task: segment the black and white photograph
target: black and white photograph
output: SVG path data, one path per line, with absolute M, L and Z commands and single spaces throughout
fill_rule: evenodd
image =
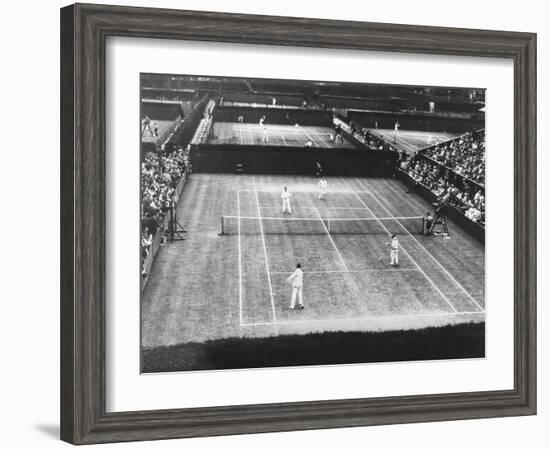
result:
M 400 85 L 144 73 L 140 74 L 141 215 L 140 238 L 141 320 L 141 373 L 360 363 L 485 358 L 485 115 L 486 107 L 484 86 L 465 87 Z
M 547 449 L 550 424 L 550 388 L 543 388 L 550 369 L 549 257 L 550 184 L 546 129 L 550 111 L 550 90 L 543 81 L 550 70 L 550 18 L 543 2 L 500 3 L 469 0 L 450 5 L 434 0 L 379 2 L 319 2 L 232 0 L 90 0 L 85 3 L 31 1 L 5 3 L 2 36 L 4 55 L 2 116 L 4 125 L 2 281 L 3 305 L 2 448 L 59 449 L 68 445 L 155 449 L 292 449 L 296 448 Z

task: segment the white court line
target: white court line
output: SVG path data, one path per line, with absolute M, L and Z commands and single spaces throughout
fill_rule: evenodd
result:
M 306 130 L 305 133 L 307 135 L 308 139 L 312 141 L 313 144 L 314 140 L 311 136 Z M 318 143 L 316 144 L 320 146 Z
M 315 209 L 315 207 L 311 206 L 296 206 L 292 209 Z M 279 206 L 260 206 L 261 209 L 281 209 L 281 207 Z
M 354 270 L 345 271 L 343 270 L 335 270 L 313 271 L 304 271 L 304 275 L 311 274 L 316 274 L 339 273 L 356 273 L 379 272 L 394 272 L 407 271 L 405 272 L 412 271 L 420 271 L 416 268 L 395 268 L 391 269 L 376 269 Z M 277 274 L 291 274 L 294 272 L 280 271 L 272 271 L 271 273 L 272 275 Z
M 239 322 L 242 327 L 243 321 L 243 313 L 242 282 L 242 260 L 241 237 L 241 233 L 240 210 L 240 192 L 241 191 L 237 190 L 237 198 L 238 222 L 238 252 L 239 274 Z
M 319 218 L 331 242 L 339 256 L 342 263 L 347 273 L 349 270 L 345 262 L 343 257 L 335 243 L 329 231 L 324 222 L 323 218 L 322 218 L 318 209 L 316 209 Z
M 317 138 L 316 141 L 319 142 L 319 139 L 327 148 L 331 148 L 331 147 L 325 140 L 321 138 L 322 139 Z M 313 142 L 315 141 L 307 131 L 306 130 L 306 134 L 311 141 Z M 315 133 L 311 133 L 315 136 L 318 135 Z M 319 146 L 321 146 L 320 144 Z
M 323 206 L 322 209 L 325 210 L 325 209 L 332 210 L 365 210 L 365 208 L 363 207 L 335 207 Z M 317 209 L 317 207 L 311 206 L 295 206 L 294 209 Z M 261 206 L 261 209 L 280 209 L 280 206 Z M 411 218 L 415 218 L 417 217 L 413 217 Z
M 259 221 L 265 259 L 268 282 L 270 294 L 271 301 L 271 305 L 273 317 L 273 322 L 277 321 L 274 301 L 272 285 L 271 280 L 271 275 L 270 271 L 265 240 L 265 236 L 263 230 L 262 217 L 260 208 L 259 203 L 258 193 L 255 192 L 256 203 L 260 220 Z
M 367 193 L 371 194 L 371 191 L 355 191 L 337 190 L 331 189 L 331 195 L 338 194 L 342 194 L 355 195 L 358 193 Z M 239 190 L 244 192 L 248 192 L 269 193 L 280 192 L 281 188 L 279 187 L 274 187 L 270 190 L 243 189 Z M 318 193 L 318 189 L 316 186 L 315 188 L 305 189 L 294 189 L 292 190 L 294 194 L 299 193 L 309 194 L 310 193 Z M 359 208 L 362 209 L 364 208 Z
M 320 140 L 327 148 L 331 148 L 331 145 L 322 138 L 322 134 L 315 132 L 316 133 L 311 133 L 318 139 L 316 140 Z
M 244 146 L 246 143 L 246 135 L 245 130 L 246 128 L 241 125 L 241 141 Z
M 420 267 L 412 257 L 405 249 L 401 244 L 402 251 L 411 259 L 411 260 L 419 270 L 423 273 L 426 278 L 443 298 L 447 302 L 454 312 L 458 312 L 454 306 L 447 298 L 443 293 L 425 272 Z M 373 217 L 377 217 L 368 206 L 361 198 L 358 193 L 357 196 L 359 200 L 365 207 L 368 210 L 373 214 Z M 384 228 L 389 235 L 391 235 L 391 233 L 381 221 L 379 221 L 380 225 Z
M 323 207 L 323 209 L 338 210 L 365 210 L 364 207 Z
M 394 145 L 401 145 L 408 149 L 412 151 L 417 151 L 418 149 L 418 147 L 408 142 L 401 137 L 397 136 L 397 138 L 394 143 Z
M 321 323 L 346 322 L 382 321 L 407 318 L 422 318 L 445 317 L 467 316 L 474 315 L 484 315 L 484 312 L 474 312 L 447 312 L 420 314 L 387 315 L 371 316 L 366 317 L 348 318 L 318 319 L 296 320 L 280 320 L 276 323 L 270 322 L 263 322 L 245 323 L 241 326 L 266 326 L 275 324 L 278 325 L 301 325 L 311 323 Z
M 437 264 L 449 277 L 475 304 L 481 311 L 486 311 L 471 295 L 443 266 L 414 236 L 400 223 L 398 222 L 401 227 L 407 232 L 409 236 L 413 238 L 420 247 L 434 260 Z M 388 214 L 392 215 L 390 211 L 382 204 L 374 194 L 369 193 Z
M 409 150 L 417 152 L 418 148 L 409 143 L 404 140 L 399 135 L 404 132 L 400 131 L 396 134 L 393 132 L 384 133 L 379 130 L 375 130 L 376 132 L 372 134 L 374 134 L 381 138 L 385 141 L 391 145 L 401 145 Z M 395 137 L 395 142 L 394 140 Z
M 335 222 L 355 222 L 391 220 L 392 221 L 398 220 L 413 219 L 419 220 L 422 219 L 422 216 L 395 217 L 378 217 L 375 216 L 371 217 L 365 217 L 343 218 L 327 217 L 323 220 L 329 220 Z M 271 217 L 261 216 L 261 222 L 262 221 L 270 220 L 279 221 L 317 221 L 317 218 L 313 217 L 283 217 L 279 216 L 275 217 Z M 236 218 L 252 220 L 259 220 L 260 218 L 257 216 L 236 216 L 226 215 L 222 217 L 229 218 Z M 320 215 L 318 208 L 312 208 L 317 210 L 319 217 Z M 369 210 L 364 208 L 361 210 Z
M 247 127 L 247 129 L 249 136 L 251 140 L 251 144 L 253 145 L 255 144 L 254 133 L 253 135 L 252 131 L 250 127 Z

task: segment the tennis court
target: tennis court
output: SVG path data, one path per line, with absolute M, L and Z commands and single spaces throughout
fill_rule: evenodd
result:
M 396 137 L 394 129 L 370 129 L 370 132 L 384 139 L 400 150 L 410 153 L 414 153 L 422 149 L 454 138 L 459 135 L 446 132 L 434 132 L 418 131 L 399 129 Z
M 329 127 L 315 126 L 302 126 L 267 124 L 261 126 L 257 123 L 247 123 L 217 122 L 213 124 L 211 135 L 209 136 L 208 143 L 225 144 L 254 145 L 272 145 L 304 147 L 308 141 L 311 141 L 312 147 L 323 148 L 354 148 L 353 144 L 345 139 L 341 140 L 337 142 L 331 141 L 330 137 L 334 135 L 334 130 Z M 267 140 L 264 139 L 264 126 L 267 130 Z
M 406 329 L 485 320 L 484 279 L 484 247 L 458 227 L 449 222 L 451 239 L 420 235 L 421 217 L 432 207 L 418 196 L 405 194 L 402 185 L 394 179 L 329 178 L 329 193 L 324 201 L 317 199 L 315 179 L 310 177 L 193 174 L 178 207 L 178 216 L 188 231 L 185 241 L 166 244 L 159 252 L 142 297 L 142 346 L 151 347 L 229 337 L 274 335 L 319 332 L 327 330 L 373 330 Z M 304 310 L 288 311 L 291 289 L 285 280 L 300 261 L 304 270 Z M 389 241 L 391 232 L 397 232 L 400 243 L 400 267 L 389 267 Z M 281 213 L 280 192 L 282 185 L 288 185 L 293 194 L 291 215 Z
M 163 135 L 164 137 L 168 132 L 174 128 L 174 121 L 153 120 L 150 123 L 149 127 L 144 129 L 142 128 L 142 140 L 147 141 L 156 141 L 157 139 L 161 140 Z M 158 136 L 154 136 L 154 128 L 156 124 L 158 131 Z

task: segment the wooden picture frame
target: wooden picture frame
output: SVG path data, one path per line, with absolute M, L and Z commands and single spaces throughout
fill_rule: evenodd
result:
M 492 31 L 203 12 L 77 4 L 61 9 L 61 386 L 61 439 L 74 444 L 83 444 L 358 426 L 525 415 L 536 414 L 536 34 Z M 106 412 L 105 330 L 106 297 L 105 118 L 105 49 L 107 36 L 119 36 L 382 51 L 506 58 L 514 62 L 514 234 L 514 388 L 510 390 L 363 399 L 338 400 L 110 413 Z

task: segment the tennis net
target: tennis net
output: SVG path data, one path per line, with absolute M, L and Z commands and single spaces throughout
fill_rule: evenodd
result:
M 424 230 L 424 216 L 405 217 L 355 218 L 303 218 L 269 217 L 221 216 L 221 235 L 255 235 L 264 234 L 268 235 L 287 234 L 292 235 L 341 234 L 409 234 L 422 234 Z

